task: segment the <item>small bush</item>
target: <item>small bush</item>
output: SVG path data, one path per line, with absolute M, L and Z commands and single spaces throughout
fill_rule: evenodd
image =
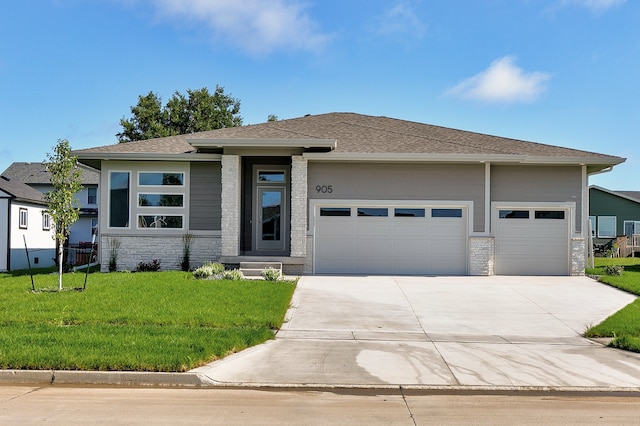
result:
M 155 272 L 160 270 L 161 264 L 160 266 L 160 261 L 156 259 L 155 259 L 150 262 L 140 262 L 137 266 L 135 270 L 135 272 Z
M 617 276 L 621 276 L 624 270 L 624 266 L 620 265 L 607 265 L 604 267 L 604 271 L 606 275 Z
M 271 267 L 262 271 L 261 274 L 262 278 L 267 281 L 279 281 L 282 279 L 282 275 L 280 270 Z
M 208 279 L 208 278 L 221 276 L 224 272 L 224 265 L 218 263 L 206 262 L 203 266 L 199 267 L 193 273 L 194 278 L 199 279 Z
M 232 270 L 225 270 L 223 273 L 223 279 L 228 280 L 242 280 L 244 277 L 243 273 L 238 269 L 234 269 Z

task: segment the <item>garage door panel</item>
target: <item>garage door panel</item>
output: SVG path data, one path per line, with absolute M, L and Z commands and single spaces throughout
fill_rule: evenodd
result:
M 343 218 L 339 218 L 343 220 L 336 220 L 335 218 L 331 218 L 328 220 L 321 221 L 321 225 L 319 228 L 319 235 L 324 236 L 337 236 L 341 237 L 345 235 L 349 235 L 352 234 L 352 228 L 348 222 L 348 221 Z
M 496 224 L 495 239 L 495 273 L 501 275 L 567 275 L 569 270 L 568 262 L 569 246 L 568 213 L 564 215 L 565 219 L 535 219 L 534 210 L 530 210 L 530 217 L 526 219 L 517 218 L 509 219 L 498 218 Z
M 414 221 L 409 222 L 411 223 L 394 224 L 391 230 L 392 234 L 397 237 L 426 237 L 428 234 L 427 226 L 426 225 L 426 221 L 423 220 L 418 222 Z
M 419 274 L 467 274 L 467 242 L 466 209 L 460 209 L 464 212 L 462 218 L 430 217 L 428 206 L 399 208 L 407 213 L 422 212 L 423 216 L 395 216 L 394 206 L 389 206 L 379 210 L 388 211 L 389 216 L 352 216 L 336 217 L 316 216 L 315 239 L 315 272 L 320 273 Z M 375 212 L 375 202 L 367 202 L 365 206 L 368 212 Z M 360 207 L 357 202 L 349 206 L 352 210 Z

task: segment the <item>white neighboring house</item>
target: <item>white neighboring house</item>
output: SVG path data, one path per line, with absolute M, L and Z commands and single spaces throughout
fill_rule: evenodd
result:
M 16 270 L 28 268 L 27 256 L 25 248 L 25 238 L 29 249 L 29 258 L 32 267 L 37 268 L 51 267 L 55 265 L 55 249 L 56 245 L 53 235 L 53 228 L 50 216 L 46 214 L 47 204 L 42 194 L 38 191 L 25 184 L 2 175 L 0 179 L 0 271 Z
M 81 182 L 84 188 L 75 195 L 80 204 L 80 217 L 71 227 L 68 243 L 71 248 L 81 247 L 83 251 L 90 246 L 92 235 L 98 231 L 98 185 L 100 178 L 100 172 L 85 165 L 78 165 L 81 171 Z M 53 190 L 50 174 L 42 163 L 20 162 L 13 162 L 2 174 L 12 180 L 21 182 L 27 185 L 43 194 Z M 84 263 L 83 259 L 76 258 L 75 251 L 71 250 L 69 254 L 71 264 Z

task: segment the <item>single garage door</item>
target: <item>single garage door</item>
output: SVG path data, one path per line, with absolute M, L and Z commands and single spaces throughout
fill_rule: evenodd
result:
M 315 213 L 315 230 L 314 273 L 378 274 L 418 274 L 463 275 L 467 273 L 467 211 L 466 207 L 414 206 L 381 206 L 356 204 L 348 206 L 317 206 Z
M 524 209 L 506 209 L 502 208 L 497 211 L 495 227 L 495 273 L 499 275 L 569 275 L 569 227 L 568 212 L 564 210 Z

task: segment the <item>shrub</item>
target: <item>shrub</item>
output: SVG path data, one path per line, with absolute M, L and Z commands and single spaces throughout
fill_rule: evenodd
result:
M 223 273 L 223 279 L 228 280 L 242 280 L 244 277 L 243 273 L 238 269 L 234 269 L 232 270 L 225 270 Z
M 607 265 L 604 267 L 604 271 L 606 275 L 617 276 L 621 276 L 624 270 L 624 266 L 620 265 Z
M 160 261 L 156 259 L 155 259 L 150 262 L 140 262 L 137 266 L 135 270 L 135 272 L 155 272 L 160 270 Z
M 194 278 L 199 279 L 206 279 L 208 278 L 222 276 L 224 269 L 224 265 L 218 263 L 206 262 L 200 267 L 196 269 L 193 273 Z
M 280 281 L 282 278 L 282 274 L 280 270 L 271 267 L 262 271 L 261 274 L 262 278 L 267 281 Z

